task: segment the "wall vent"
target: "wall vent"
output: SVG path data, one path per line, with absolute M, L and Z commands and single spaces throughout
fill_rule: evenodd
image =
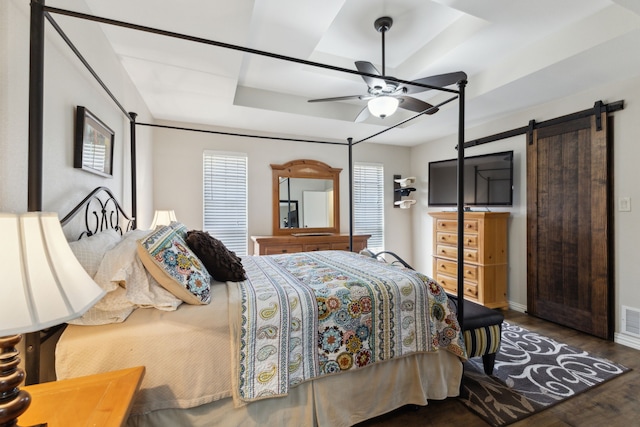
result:
M 635 336 L 640 337 L 640 310 L 626 306 L 622 306 L 622 332 L 628 334 Z

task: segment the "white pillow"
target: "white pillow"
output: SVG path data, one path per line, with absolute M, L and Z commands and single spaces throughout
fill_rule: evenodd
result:
M 94 325 L 113 323 L 123 322 L 136 307 L 155 308 L 168 311 L 175 310 L 182 302 L 159 285 L 146 270 L 137 254 L 137 240 L 145 237 L 151 232 L 147 230 L 134 230 L 127 233 L 119 244 L 106 253 L 94 278 L 95 282 L 108 293 L 81 317 L 70 321 L 71 324 Z
M 120 242 L 122 237 L 115 229 L 109 229 L 88 237 L 81 238 L 80 240 L 69 242 L 72 251 L 80 263 L 90 276 L 94 277 L 103 258 L 106 252 Z

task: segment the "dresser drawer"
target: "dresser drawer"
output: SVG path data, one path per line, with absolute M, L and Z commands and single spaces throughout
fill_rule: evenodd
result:
M 437 231 L 448 231 L 453 233 L 457 232 L 457 220 L 438 219 L 436 223 L 436 227 Z M 463 228 L 464 232 L 478 232 L 478 220 L 473 219 L 469 219 L 464 221 L 464 226 Z
M 436 272 L 445 274 L 449 275 L 453 277 L 457 277 L 457 263 L 443 259 L 436 259 Z M 478 267 L 474 265 L 465 264 L 463 270 L 463 276 L 465 280 L 470 281 L 477 282 L 478 278 Z
M 303 251 L 303 246 L 299 244 L 284 244 L 280 245 L 268 245 L 264 246 L 264 255 L 270 255 L 286 253 L 295 253 Z
M 436 280 L 444 289 L 450 293 L 457 294 L 457 279 L 453 277 L 440 274 L 436 274 Z M 478 294 L 478 288 L 476 284 L 465 282 L 463 283 L 464 291 L 464 295 L 477 300 Z
M 303 245 L 303 250 L 304 252 L 317 251 L 324 250 L 328 250 L 332 249 L 332 244 L 330 243 L 314 243 L 312 244 L 307 244 Z M 348 247 L 348 242 L 347 245 Z
M 452 277 L 439 274 L 436 275 L 436 280 L 445 290 L 450 292 L 451 293 L 457 293 L 457 283 L 456 279 Z
M 436 250 L 436 256 L 449 258 L 452 259 L 457 260 L 457 247 L 451 246 L 441 245 L 437 245 Z M 464 249 L 464 262 L 478 262 L 478 251 L 474 249 Z
M 334 250 L 338 250 L 349 251 L 349 242 L 340 242 L 336 243 L 331 243 L 330 245 L 330 249 Z M 365 246 L 363 246 L 357 242 L 353 241 L 354 248 L 354 252 L 358 252 L 363 249 L 364 249 Z
M 437 232 L 436 238 L 438 243 L 442 244 L 457 245 L 457 234 L 449 232 Z M 473 234 L 465 234 L 464 239 L 463 245 L 467 247 L 478 248 L 478 236 Z

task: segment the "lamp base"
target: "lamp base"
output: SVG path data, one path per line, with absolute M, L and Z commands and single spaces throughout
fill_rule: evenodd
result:
M 19 351 L 15 348 L 21 339 L 21 335 L 14 335 L 10 336 L 0 337 L 0 427 L 13 427 L 17 425 L 17 418 L 26 411 L 31 402 L 31 398 L 28 392 L 19 389 L 19 385 L 24 381 L 25 375 L 23 370 L 19 368 Z

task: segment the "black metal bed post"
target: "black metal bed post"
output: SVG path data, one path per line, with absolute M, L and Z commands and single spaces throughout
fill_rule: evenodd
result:
M 464 149 L 465 94 L 466 79 L 458 82 L 459 92 L 459 118 L 458 141 L 457 184 L 457 233 L 458 237 L 457 246 L 457 282 L 458 320 L 461 330 L 463 330 L 464 309 L 464 253 L 464 246 Z
M 130 122 L 130 148 L 131 180 L 132 213 L 133 222 L 131 228 L 136 230 L 138 217 L 137 210 L 137 177 L 136 166 L 137 162 L 136 155 L 136 121 L 137 113 L 133 112 L 129 112 Z
M 29 117 L 28 140 L 28 187 L 27 196 L 28 211 L 42 211 L 43 155 L 43 108 L 44 88 L 44 0 L 32 0 L 30 14 L 30 52 L 29 75 Z M 28 385 L 40 383 L 40 332 L 32 332 L 24 335 L 25 343 L 25 367 L 26 375 L 25 384 Z
M 353 138 L 349 137 L 348 140 L 348 146 L 349 178 L 349 251 L 353 251 Z
M 30 27 L 30 52 L 29 75 L 29 116 L 28 175 L 28 211 L 38 211 L 42 209 L 43 139 L 43 101 L 44 93 L 43 89 L 44 83 L 44 0 L 31 0 Z

